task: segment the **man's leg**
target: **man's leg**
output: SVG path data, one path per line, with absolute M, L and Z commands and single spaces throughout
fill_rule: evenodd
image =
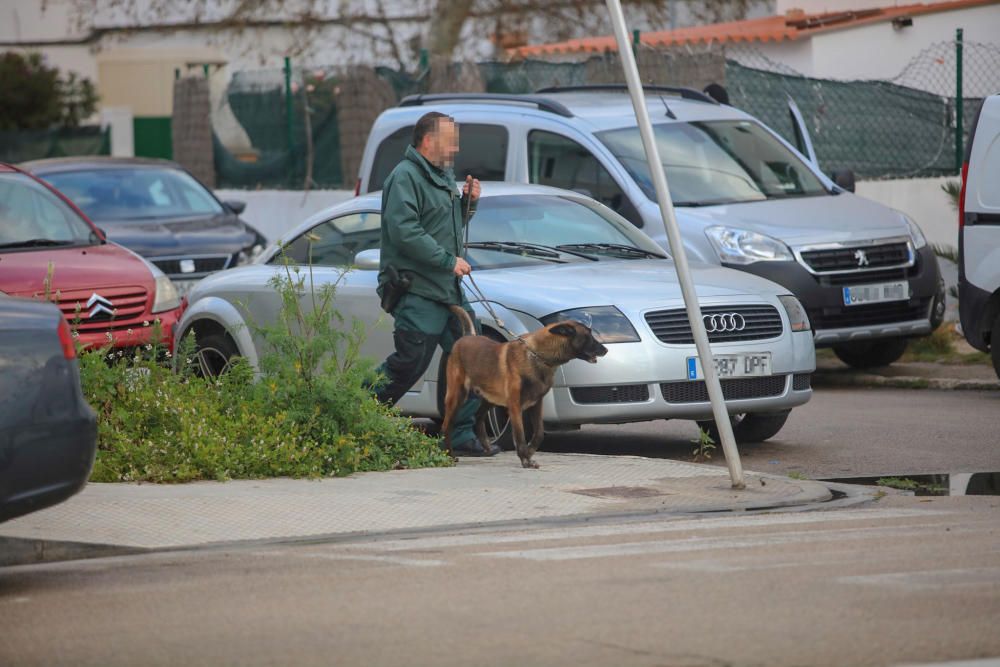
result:
M 448 310 L 441 305 L 418 296 L 407 293 L 401 300 L 393 312 L 395 350 L 377 370 L 386 378 L 374 391 L 378 401 L 395 405 L 424 374 L 430 363 L 443 331 L 447 326 Z
M 479 442 L 475 432 L 476 416 L 483 401 L 472 393 L 456 413 L 453 423 L 453 434 L 452 438 L 453 448 L 461 453 L 473 453 L 488 454 Z M 460 324 L 454 316 L 450 316 L 448 323 L 441 337 L 440 342 L 442 350 L 449 355 L 453 346 L 462 333 Z M 477 335 L 481 332 L 481 328 L 477 319 L 468 302 L 463 302 L 462 306 L 469 314 L 474 324 Z M 499 453 L 500 449 L 494 446 L 490 448 L 488 455 Z

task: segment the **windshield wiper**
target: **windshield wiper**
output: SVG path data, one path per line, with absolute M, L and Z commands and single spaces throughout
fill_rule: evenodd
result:
M 55 246 L 73 245 L 73 242 L 69 241 L 59 241 L 48 239 L 36 238 L 36 239 L 0 244 L 0 248 L 21 248 L 32 247 Z
M 606 250 L 614 252 L 618 252 L 633 256 L 665 258 L 664 255 L 632 246 L 622 244 L 610 243 L 578 243 L 576 244 L 567 244 L 556 246 L 557 249 L 563 250 L 568 248 L 581 249 L 589 249 Z
M 504 241 L 469 242 L 466 247 L 492 250 L 539 257 L 561 261 L 560 254 L 569 254 L 593 261 L 599 261 L 596 257 L 583 253 L 533 243 Z

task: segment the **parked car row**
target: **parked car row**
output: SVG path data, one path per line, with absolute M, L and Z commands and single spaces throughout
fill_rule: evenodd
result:
M 382 318 L 375 290 L 379 260 L 381 183 L 401 157 L 417 118 L 431 109 L 447 113 L 462 125 L 456 172 L 484 180 L 482 199 L 469 229 L 468 258 L 486 300 L 473 302 L 485 334 L 501 341 L 565 317 L 586 320 L 609 352 L 597 366 L 572 361 L 559 370 L 553 390 L 545 397 L 546 429 L 661 419 L 691 419 L 711 428 L 708 397 L 628 97 L 619 85 L 545 90 L 531 96 L 453 94 L 411 97 L 379 116 L 367 141 L 355 199 L 314 215 L 270 244 L 240 217 L 245 204 L 221 201 L 178 165 L 156 160 L 64 159 L 0 166 L 0 501 L 0 521 L 58 502 L 82 487 L 94 458 L 95 421 L 80 392 L 74 345 L 130 347 L 149 343 L 155 329 L 170 347 L 194 334 L 202 369 L 220 374 L 237 355 L 256 365 L 263 351 L 247 322 L 273 320 L 282 304 L 269 283 L 286 261 L 314 264 L 316 283 L 339 281 L 338 310 L 369 325 L 363 353 L 382 359 L 392 348 L 391 326 Z M 816 347 L 831 347 L 844 362 L 860 368 L 891 363 L 902 355 L 910 338 L 932 332 L 944 318 L 944 288 L 934 254 L 917 225 L 901 213 L 852 195 L 851 174 L 829 178 L 820 171 L 800 115 L 790 109 L 799 142 L 795 147 L 749 115 L 691 90 L 653 87 L 646 97 L 715 358 L 738 441 L 762 441 L 779 433 L 791 410 L 809 400 Z M 971 345 L 991 352 L 1000 376 L 1000 346 L 991 343 L 1000 326 L 1000 206 L 991 187 L 999 170 L 1000 97 L 988 98 L 975 124 L 963 171 L 959 238 L 962 327 Z M 398 406 L 408 415 L 438 418 L 444 401 L 443 360 L 438 358 Z M 508 418 L 499 407 L 489 417 L 491 440 L 510 445 Z

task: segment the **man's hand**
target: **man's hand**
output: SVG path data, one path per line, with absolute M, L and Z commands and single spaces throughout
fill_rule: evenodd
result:
M 467 275 L 471 273 L 471 267 L 466 260 L 460 257 L 457 257 L 453 271 L 456 276 L 460 277 Z
M 471 197 L 472 201 L 476 201 L 480 197 L 481 189 L 480 182 L 478 179 L 474 179 L 471 175 L 467 175 L 465 183 L 463 187 L 463 196 L 469 196 L 471 191 Z

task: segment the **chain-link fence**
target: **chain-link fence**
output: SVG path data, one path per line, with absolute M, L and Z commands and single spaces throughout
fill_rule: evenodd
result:
M 787 101 L 792 98 L 802 112 L 823 171 L 851 168 L 859 178 L 902 178 L 956 173 L 956 161 L 982 97 L 1000 91 L 1000 47 L 991 44 L 944 42 L 922 51 L 895 79 L 880 81 L 840 81 L 807 77 L 749 47 L 725 50 L 718 46 L 670 51 L 639 50 L 637 57 L 643 81 L 700 88 L 712 82 L 727 86 L 731 103 L 755 116 L 790 140 L 795 137 Z M 381 67 L 301 67 L 235 73 L 218 109 L 213 110 L 216 175 L 218 186 L 296 188 L 353 186 L 367 135 L 377 115 L 408 95 L 438 92 L 530 93 L 545 87 L 622 82 L 622 73 L 616 54 L 609 53 L 579 62 L 528 61 L 465 63 L 425 61 L 417 75 Z
M 898 76 L 890 80 L 844 81 L 806 77 L 752 49 L 731 50 L 727 55 L 726 82 L 732 104 L 748 111 L 787 138 L 794 138 L 788 100 L 793 99 L 801 111 L 823 171 L 850 168 L 858 177 L 867 179 L 921 177 L 955 174 L 960 167 L 962 150 L 983 97 L 1000 91 L 1000 49 L 997 45 L 953 42 L 935 43 L 920 53 Z

